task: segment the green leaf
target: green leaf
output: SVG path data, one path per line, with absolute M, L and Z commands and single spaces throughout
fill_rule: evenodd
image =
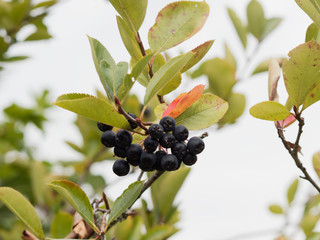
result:
M 131 184 L 130 184 L 128 188 L 122 193 L 120 197 L 117 198 L 111 210 L 111 213 L 108 219 L 107 226 L 106 228 L 116 219 L 132 205 L 139 195 L 142 189 L 143 185 L 143 181 L 137 181 Z
M 133 58 L 136 60 L 138 60 L 142 58 L 143 56 L 140 49 L 139 45 L 135 37 L 135 33 L 131 30 L 130 30 L 128 26 L 121 17 L 117 16 L 117 22 L 119 31 L 123 42 L 128 52 L 131 56 Z
M 178 171 L 174 172 L 165 172 L 157 181 L 152 184 L 151 189 L 151 193 L 152 199 L 154 206 L 160 213 L 162 217 L 166 217 L 169 213 L 172 207 L 172 205 L 176 196 L 184 182 L 189 173 L 191 169 L 186 167 L 181 167 Z M 162 187 L 164 186 L 171 186 L 169 187 Z M 152 174 L 150 172 L 149 176 Z
M 155 107 L 154 111 L 157 118 L 157 119 L 161 119 L 165 110 L 166 110 L 168 106 L 164 103 L 160 104 L 159 104 Z
M 320 152 L 318 152 L 314 154 L 312 159 L 313 167 L 319 179 L 320 179 Z
M 200 30 L 204 24 L 208 16 L 209 12 L 209 7 L 207 3 L 205 2 L 180 1 L 169 4 L 159 12 L 154 25 L 149 29 L 148 37 L 150 48 L 154 51 L 160 52 L 173 47 L 190 38 Z
M 1 59 L 0 60 L 2 62 L 11 62 L 24 60 L 30 58 L 27 56 L 12 56 L 14 57 L 9 57 Z
M 282 66 L 284 79 L 286 88 L 290 98 L 294 106 L 298 107 L 303 104 L 309 92 L 320 83 L 320 46 L 314 39 L 308 42 L 300 45 L 294 49 L 289 52 L 290 59 L 284 61 Z
M 296 0 L 296 2 L 300 7 L 301 9 L 305 11 L 308 15 L 314 22 L 318 27 L 319 29 L 320 27 L 320 8 L 319 1 L 317 0 Z
M 269 65 L 271 58 L 264 60 L 258 64 L 254 70 L 251 74 L 252 75 L 258 74 L 261 73 L 268 71 Z
M 311 23 L 313 24 L 310 24 L 306 32 L 305 41 L 306 42 L 307 42 L 313 39 L 316 40 L 318 40 L 319 33 L 319 29 L 315 23 Z
M 225 56 L 224 60 L 225 60 L 231 64 L 235 69 L 237 68 L 237 64 L 236 60 L 231 51 L 226 43 L 225 44 Z
M 152 53 L 150 54 L 149 54 L 140 59 L 134 66 L 131 73 L 132 77 L 134 77 L 134 79 L 137 79 L 147 65 L 149 63 L 152 58 L 154 54 Z
M 140 1 L 132 0 L 109 0 L 110 2 L 116 10 L 125 21 L 132 31 L 136 33 L 139 29 L 145 17 L 148 1 L 149 0 L 138 0 Z
M 264 30 L 262 34 L 261 39 L 265 39 L 272 31 L 276 29 L 281 22 L 283 20 L 280 18 L 271 18 L 266 20 L 266 24 Z
M 88 36 L 89 41 L 90 43 L 92 55 L 95 67 L 98 74 L 101 82 L 107 94 L 109 94 L 107 84 L 104 79 L 100 68 L 100 62 L 103 60 L 107 62 L 110 67 L 114 67 L 116 64 L 112 57 L 106 48 L 97 40 Z M 112 99 L 112 96 L 109 96 L 110 99 Z
M 309 236 L 311 234 L 315 227 L 320 217 L 319 215 L 317 215 L 305 214 L 302 219 L 300 223 L 300 226 L 304 232 L 306 236 Z
M 40 27 L 42 28 L 38 28 L 35 32 L 30 35 L 25 39 L 23 40 L 26 41 L 35 41 L 49 39 L 52 37 L 48 32 L 46 28 Z
M 288 189 L 287 194 L 287 200 L 289 205 L 291 204 L 295 197 L 299 182 L 298 179 L 295 179 Z
M 286 107 L 281 104 L 277 102 L 271 101 L 265 101 L 260 103 L 259 103 L 250 108 L 249 112 L 253 117 L 264 120 L 277 121 L 285 119 L 291 115 L 291 114 L 287 109 Z
M 160 240 L 167 239 L 175 233 L 177 232 L 177 229 L 169 225 L 159 225 L 153 227 L 147 231 L 146 235 L 142 236 L 144 237 L 140 239 L 142 240 Z
M 319 84 L 315 86 L 307 95 L 305 99 L 303 104 L 303 108 L 302 108 L 303 110 L 307 108 L 313 104 L 319 101 L 320 99 L 320 84 Z
M 34 9 L 44 7 L 44 8 L 48 8 L 52 6 L 58 2 L 58 0 L 50 0 L 46 1 L 43 1 L 39 3 L 38 3 L 32 8 Z
M 72 230 L 73 222 L 73 216 L 67 212 L 59 211 L 54 217 L 51 224 L 50 232 L 52 237 L 55 238 L 63 238 L 69 234 Z
M 264 33 L 266 26 L 266 20 L 265 18 L 263 9 L 260 3 L 256 0 L 251 0 L 247 7 L 247 15 L 248 27 L 248 31 L 252 33 L 253 35 L 258 41 L 262 41 Z
M 200 61 L 206 54 L 210 49 L 212 45 L 214 42 L 214 40 L 210 40 L 200 45 L 192 50 L 190 51 L 195 54 L 192 57 L 185 66 L 181 69 L 181 73 L 185 72 L 186 71 L 192 67 Z
M 38 204 L 44 204 L 44 197 L 46 192 L 45 177 L 45 170 L 43 164 L 40 162 L 33 160 L 30 165 L 30 171 L 31 185 L 33 193 L 34 196 Z
M 129 93 L 134 83 L 131 78 L 131 76 L 130 74 L 126 74 L 123 80 L 123 82 L 118 91 L 117 96 L 120 101 L 124 99 Z
M 146 89 L 146 91 L 144 99 L 144 105 L 147 105 L 152 98 L 160 92 L 172 78 L 176 76 L 186 63 L 190 60 L 193 55 L 193 53 L 188 53 L 176 57 L 171 59 L 156 72 L 153 77 L 150 81 Z
M 281 206 L 277 205 L 270 205 L 269 208 L 270 212 L 274 214 L 283 214 L 284 212 Z
M 40 220 L 34 208 L 31 204 L 22 194 L 15 190 L 11 188 L 7 187 L 0 187 L 0 201 L 10 209 L 26 226 L 31 232 L 41 239 L 44 239 L 44 235 L 41 224 Z
M 59 96 L 54 104 L 58 106 L 78 114 L 93 120 L 107 124 L 116 127 L 123 129 L 131 129 L 130 125 L 123 115 L 119 114 L 113 106 L 113 105 L 108 102 L 90 95 L 84 94 L 66 94 Z
M 246 48 L 247 44 L 247 30 L 246 26 L 242 23 L 240 19 L 234 11 L 230 8 L 228 8 L 228 13 L 231 20 L 234 26 L 240 40 L 244 48 Z
M 218 122 L 224 115 L 228 109 L 228 103 L 222 99 L 214 95 L 210 94 L 203 94 L 199 100 L 194 103 L 186 110 L 175 119 L 177 125 L 182 125 L 186 126 L 190 130 L 197 130 L 206 128 Z
M 92 228 L 96 233 L 100 232 L 96 225 L 94 221 L 93 210 L 91 206 L 90 202 L 86 194 L 85 193 L 79 186 L 72 182 L 65 180 L 55 180 L 57 181 L 53 181 L 48 185 L 52 188 L 58 192 L 63 198 L 65 200 L 77 211 L 80 215 Z
M 101 60 L 100 63 L 100 68 L 108 93 L 112 100 L 114 100 L 114 96 L 117 96 L 120 88 L 123 84 L 126 75 L 128 71 L 128 63 L 124 62 L 120 62 L 116 65 L 114 66 L 110 66 L 105 60 Z
M 238 118 L 242 115 L 245 109 L 246 101 L 245 95 L 237 93 L 232 93 L 228 99 L 227 101 L 229 106 L 228 110 L 221 120 L 218 122 L 219 126 L 220 127 L 221 127 L 226 124 L 231 124 L 235 123 Z

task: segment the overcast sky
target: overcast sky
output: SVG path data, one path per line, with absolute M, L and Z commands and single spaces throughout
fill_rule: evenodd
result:
M 241 233 L 280 228 L 283 223 L 280 217 L 271 215 L 267 209 L 269 204 L 276 202 L 284 203 L 286 198 L 286 188 L 300 173 L 278 139 L 273 123 L 255 119 L 248 114 L 249 107 L 267 99 L 267 74 L 259 74 L 236 85 L 235 90 L 246 95 L 247 99 L 246 111 L 236 124 L 217 131 L 214 127 L 209 131 L 210 137 L 205 140 L 207 148 L 200 156 L 197 164 L 192 167 L 192 171 L 176 199 L 182 212 L 180 226 L 181 230 L 172 240 L 201 239 L 221 240 Z M 109 4 L 102 0 L 62 0 L 60 4 L 53 8 L 47 20 L 48 27 L 54 37 L 52 40 L 21 45 L 12 49 L 12 54 L 29 55 L 32 59 L 6 66 L 0 77 L 0 108 L 5 107 L 13 101 L 28 105 L 31 101 L 31 94 L 40 92 L 45 88 L 50 88 L 52 101 L 61 94 L 72 92 L 94 93 L 96 89 L 102 89 L 92 61 L 89 44 L 86 35 L 96 38 L 106 46 L 116 61 L 129 61 L 129 56 L 121 41 L 116 25 L 115 12 Z M 244 54 L 239 40 L 227 15 L 226 6 L 232 7 L 243 20 L 248 0 L 206 0 L 210 7 L 210 15 L 204 28 L 194 37 L 169 52 L 172 56 L 181 51 L 187 51 L 208 40 L 215 39 L 214 45 L 205 58 L 223 57 L 223 45 L 226 41 L 239 61 L 240 69 L 243 64 Z M 289 50 L 304 42 L 305 29 L 312 22 L 292 0 L 261 0 L 267 17 L 282 17 L 283 21 L 277 30 L 268 37 L 259 50 L 254 63 L 272 56 L 286 56 Z M 50 113 L 51 124 L 46 125 L 47 136 L 31 129 L 33 133 L 29 143 L 38 146 L 37 156 L 41 159 L 55 160 L 60 159 L 76 159 L 77 155 L 64 144 L 64 139 L 79 142 L 79 136 L 72 122 L 75 118 L 74 114 L 56 107 Z M 314 153 L 320 150 L 319 137 L 314 133 L 319 132 L 320 112 L 319 103 L 315 105 L 305 112 L 306 125 L 301 142 L 303 154 L 302 158 L 305 165 L 310 168 L 311 158 Z M 170 1 L 166 0 L 150 0 L 145 21 L 140 31 L 142 39 L 147 47 L 147 31 L 153 25 L 156 13 Z M 134 178 L 124 178 L 115 186 L 107 190 L 111 196 L 117 197 Z M 110 181 L 116 178 L 111 172 L 111 164 L 95 166 L 96 171 L 103 174 Z M 186 89 L 180 88 L 168 97 L 172 98 L 183 92 L 189 90 L 196 84 L 206 82 L 205 77 L 193 82 L 187 82 Z M 301 182 L 301 195 L 315 193 L 307 182 Z M 273 239 L 274 234 L 251 238 L 256 240 Z M 287 133 L 289 137 L 294 137 L 296 129 L 294 125 Z M 248 43 L 254 46 L 255 40 L 250 38 Z M 283 84 L 280 84 L 281 93 L 285 94 Z M 302 212 L 296 211 L 293 217 L 299 216 Z M 280 101 L 285 101 L 286 97 L 280 96 Z M 303 239 L 297 235 L 294 239 Z M 142 88 L 134 88 L 138 92 Z M 248 48 L 249 53 L 254 49 Z

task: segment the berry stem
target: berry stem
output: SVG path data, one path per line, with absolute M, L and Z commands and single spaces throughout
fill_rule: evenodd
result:
M 143 177 L 144 171 L 142 169 L 137 179 L 137 181 L 141 181 L 142 175 Z
M 209 136 L 208 132 L 204 132 L 201 136 L 198 137 L 202 139 L 203 139 Z

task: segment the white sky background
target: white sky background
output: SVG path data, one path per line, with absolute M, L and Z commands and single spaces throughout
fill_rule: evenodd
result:
M 250 106 L 267 99 L 267 74 L 259 74 L 236 85 L 235 90 L 246 95 L 247 99 L 246 111 L 236 124 L 217 131 L 212 127 L 209 133 L 210 137 L 205 140 L 207 148 L 199 157 L 197 164 L 192 167 L 192 171 L 176 199 L 182 213 L 179 226 L 182 230 L 172 238 L 173 240 L 192 239 L 221 240 L 242 233 L 273 229 L 280 229 L 283 223 L 282 218 L 270 214 L 267 209 L 270 203 L 285 203 L 287 186 L 300 173 L 278 138 L 273 123 L 255 119 L 249 115 L 248 110 Z M 38 93 L 45 88 L 50 89 L 52 100 L 63 93 L 80 92 L 94 94 L 96 88 L 103 90 L 94 67 L 86 34 L 96 38 L 104 44 L 116 61 L 129 61 L 129 56 L 121 41 L 116 25 L 115 12 L 109 4 L 102 0 L 62 0 L 60 4 L 53 8 L 47 20 L 48 27 L 54 37 L 52 40 L 21 45 L 12 49 L 12 54 L 30 55 L 32 59 L 14 64 L 9 64 L 0 76 L 0 108 L 5 107 L 14 101 L 26 105 L 31 103 L 30 94 Z M 214 57 L 223 57 L 224 51 L 223 45 L 226 40 L 242 67 L 244 60 L 244 53 L 227 14 L 226 7 L 230 6 L 245 20 L 247 0 L 207 0 L 211 10 L 207 23 L 198 34 L 168 53 L 174 55 L 182 50 L 187 51 L 210 39 L 216 40 L 206 59 Z M 253 63 L 272 56 L 286 56 L 288 51 L 304 41 L 305 31 L 311 20 L 292 0 L 260 0 L 264 8 L 267 17 L 283 17 L 283 22 L 263 43 Z M 50 112 L 50 122 L 46 126 L 46 136 L 31 128 L 30 145 L 37 145 L 39 159 L 77 159 L 78 155 L 62 141 L 69 140 L 79 143 L 79 134 L 71 123 L 75 118 L 75 114 L 56 108 Z M 315 152 L 320 150 L 319 135 L 320 107 L 318 103 L 305 112 L 306 124 L 301 142 L 303 154 L 303 162 L 314 176 L 311 166 L 311 157 Z M 149 0 L 149 4 L 146 19 L 140 31 L 143 42 L 147 46 L 147 31 L 153 25 L 157 12 L 170 1 Z M 113 187 L 106 191 L 113 197 L 117 197 L 135 178 L 124 177 Z M 109 182 L 117 178 L 111 171 L 111 164 L 93 166 L 96 171 L 103 174 Z M 171 99 L 180 93 L 189 90 L 195 85 L 207 81 L 203 78 L 193 82 L 189 81 L 171 95 Z M 315 192 L 306 181 L 300 181 L 300 196 Z M 258 240 L 271 239 L 276 236 L 271 234 L 252 238 Z M 288 137 L 295 137 L 296 125 L 287 131 Z M 302 214 L 301 209 L 292 214 L 294 222 Z M 297 200 L 297 206 L 303 202 L 303 196 Z M 249 46 L 255 44 L 254 38 L 250 38 Z M 141 88 L 136 88 L 142 100 Z M 284 88 L 282 83 L 279 91 L 284 93 Z M 286 97 L 280 96 L 280 101 L 285 101 Z M 304 239 L 301 235 L 293 239 Z

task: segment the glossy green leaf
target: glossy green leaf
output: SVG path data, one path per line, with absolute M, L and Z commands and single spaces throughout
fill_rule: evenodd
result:
M 259 103 L 250 108 L 250 113 L 253 117 L 264 120 L 277 121 L 285 119 L 291 115 L 291 114 L 287 109 L 286 107 L 281 104 L 277 102 L 271 101 L 265 101 L 260 103 Z
M 146 89 L 146 91 L 144 99 L 144 104 L 147 105 L 151 99 L 161 91 L 172 78 L 176 76 L 186 63 L 190 60 L 193 55 L 193 53 L 187 53 L 171 59 L 156 72 L 153 77 L 150 81 Z
M 308 42 L 300 45 L 294 49 L 289 52 L 290 59 L 284 61 L 282 66 L 284 79 L 287 91 L 292 102 L 294 106 L 298 107 L 303 104 L 309 92 L 320 83 L 320 46 L 314 39 Z
M 149 0 L 138 0 L 140 1 L 132 0 L 109 0 L 110 2 L 116 10 L 125 21 L 132 31 L 136 33 L 139 29 L 145 17 L 148 1 Z
M 123 84 L 126 75 L 128 71 L 128 64 L 125 62 L 120 62 L 116 65 L 112 67 L 104 60 L 103 59 L 100 63 L 100 67 L 102 75 L 103 78 L 108 92 L 112 100 L 114 100 L 114 96 L 117 96 L 120 88 Z
M 299 182 L 299 180 L 297 179 L 295 179 L 288 189 L 287 194 L 287 199 L 289 206 L 293 201 L 294 199 L 298 188 Z
M 311 23 L 307 29 L 305 38 L 305 42 L 307 42 L 313 39 L 316 40 L 318 40 L 319 30 L 319 29 L 315 23 Z
M 284 212 L 281 206 L 277 205 L 270 205 L 269 207 L 269 211 L 274 214 L 283 214 Z
M 177 125 L 182 125 L 186 126 L 190 130 L 197 130 L 206 128 L 211 126 L 219 121 L 224 115 L 228 109 L 228 103 L 222 99 L 214 95 L 210 94 L 203 94 L 199 100 L 194 103 L 186 110 L 175 119 Z
M 128 26 L 121 17 L 117 16 L 117 22 L 119 31 L 123 42 L 128 52 L 131 56 L 133 58 L 136 60 L 138 60 L 142 58 L 143 56 L 140 49 L 139 45 L 136 39 L 135 34 Z
M 116 219 L 132 205 L 139 195 L 142 189 L 143 185 L 143 181 L 138 181 L 134 183 L 133 183 L 123 192 L 121 196 L 117 198 L 111 210 L 111 213 L 108 219 L 107 226 L 111 223 Z
M 78 114 L 93 120 L 97 121 L 123 129 L 131 129 L 129 124 L 123 115 L 119 114 L 111 103 L 108 102 L 90 95 L 84 94 L 66 94 L 59 96 L 54 104 L 58 106 Z
M 242 115 L 245 109 L 246 101 L 245 95 L 237 93 L 232 93 L 228 99 L 227 101 L 229 106 L 228 110 L 221 120 L 218 122 L 219 126 L 220 127 L 221 127 L 226 124 L 231 124 L 235 123 L 238 118 Z
M 301 9 L 305 11 L 308 15 L 314 22 L 318 27 L 319 29 L 320 27 L 320 5 L 318 0 L 295 0 L 298 5 L 299 5 Z
M 210 40 L 200 45 L 192 50 L 190 51 L 195 54 L 192 57 L 185 66 L 181 69 L 181 73 L 185 72 L 186 71 L 192 67 L 200 61 L 206 54 L 210 49 L 214 42 L 214 40 Z
M 57 181 L 53 181 L 48 185 L 52 188 L 58 192 L 64 200 L 66 200 L 80 215 L 92 228 L 96 233 L 100 232 L 96 225 L 95 224 L 92 207 L 88 198 L 84 191 L 77 185 L 75 183 L 65 180 L 55 180 Z
M 320 152 L 318 152 L 314 154 L 312 159 L 313 167 L 319 179 L 320 179 Z
M 303 104 L 303 108 L 302 108 L 303 110 L 315 103 L 319 101 L 320 99 L 320 84 L 319 84 L 315 86 L 307 95 Z
M 265 27 L 262 34 L 261 39 L 265 39 L 272 31 L 276 29 L 281 22 L 283 20 L 280 18 L 269 18 L 271 19 L 267 19 L 266 22 Z
M 153 51 L 163 51 L 173 47 L 190 38 L 200 30 L 204 24 L 208 16 L 209 12 L 209 5 L 205 2 L 180 1 L 178 2 L 170 3 L 158 13 L 155 24 L 151 27 L 148 34 L 148 38 L 150 47 Z
M 44 235 L 41 224 L 40 220 L 34 208 L 31 204 L 22 194 L 15 190 L 11 188 L 7 187 L 0 187 L 0 201 L 14 213 L 26 226 L 32 233 L 41 239 L 44 239 Z
M 109 94 L 108 88 L 107 84 L 104 79 L 100 68 L 100 62 L 103 60 L 107 62 L 110 67 L 114 67 L 116 64 L 112 57 L 106 48 L 97 40 L 88 36 L 89 41 L 90 43 L 92 55 L 95 67 L 98 74 L 101 82 L 107 94 Z M 112 99 L 112 96 L 109 96 L 110 99 Z
M 73 216 L 67 212 L 59 211 L 54 217 L 51 223 L 50 233 L 53 238 L 63 238 L 69 234 L 72 230 L 73 224 Z
M 160 240 L 167 239 L 171 236 L 176 232 L 179 231 L 173 227 L 169 225 L 157 225 L 159 226 L 155 226 L 148 230 L 146 234 L 140 239 L 143 240 Z
M 234 11 L 230 8 L 228 8 L 228 13 L 231 20 L 234 26 L 240 40 L 244 48 L 246 48 L 247 44 L 247 30 L 246 26 L 242 23 L 240 19 Z
M 266 22 L 267 22 L 265 18 L 263 9 L 260 3 L 256 0 L 251 0 L 247 7 L 247 15 L 248 27 L 248 31 L 252 33 L 255 38 L 260 42 L 263 38 L 264 33 L 266 26 Z
M 172 205 L 176 196 L 190 171 L 190 168 L 185 167 L 181 167 L 178 171 L 174 172 L 166 172 L 156 181 L 152 184 L 151 188 L 151 192 L 153 204 L 156 209 L 160 212 L 162 217 L 166 217 L 169 213 L 172 207 Z M 164 186 L 171 186 L 169 187 L 162 187 Z M 149 176 L 152 174 L 150 172 Z

